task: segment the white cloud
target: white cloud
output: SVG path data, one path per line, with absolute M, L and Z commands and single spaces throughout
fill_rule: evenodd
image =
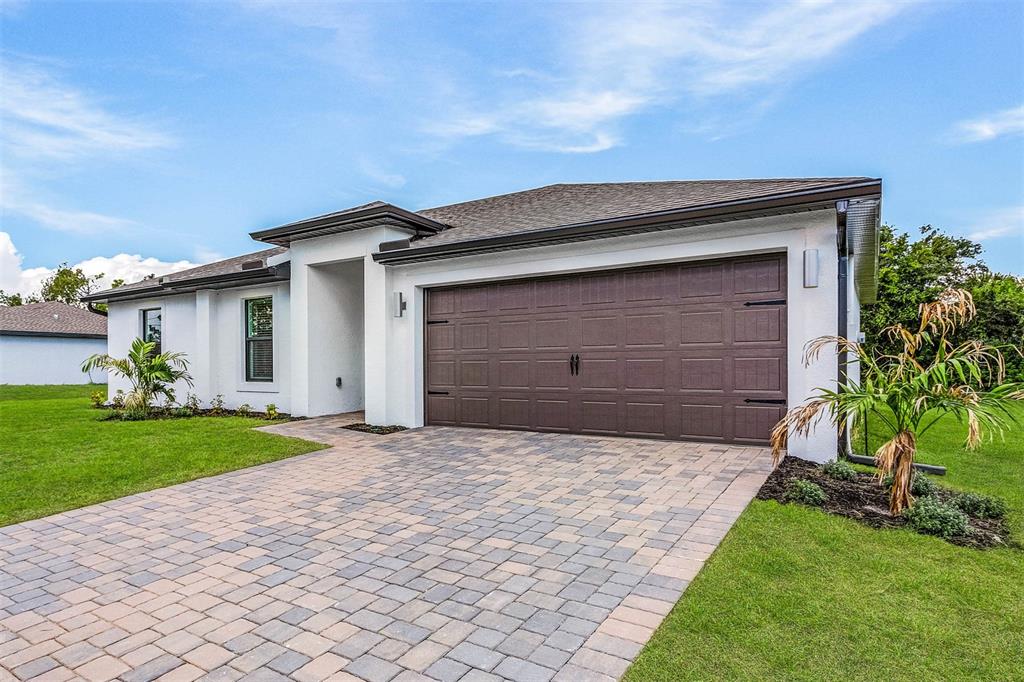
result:
M 487 90 L 476 94 L 464 87 L 448 118 L 426 124 L 426 130 L 447 139 L 495 134 L 508 143 L 524 147 L 580 153 L 601 151 L 622 143 L 621 122 L 655 107 L 676 105 L 684 100 L 695 111 L 712 99 L 738 98 L 742 101 L 773 96 L 773 91 L 822 64 L 871 30 L 891 20 L 911 3 L 816 1 L 766 5 L 707 3 L 620 3 L 600 5 L 572 5 L 562 18 L 564 25 L 558 34 L 567 38 L 551 72 L 524 67 L 499 72 L 506 82 L 489 83 Z M 731 109 L 742 109 L 731 101 Z
M 994 211 L 973 226 L 968 235 L 969 238 L 975 241 L 986 241 L 1011 236 L 1024 237 L 1024 205 Z
M 4 125 L 0 137 L 5 148 L 21 157 L 37 160 L 65 161 L 89 155 L 103 155 L 169 146 L 173 140 L 149 124 L 109 112 L 92 96 L 59 80 L 48 71 L 37 65 L 4 59 L 2 63 L 3 77 L 0 87 L 0 112 Z
M 167 262 L 151 257 L 144 257 L 138 254 L 121 253 L 110 257 L 98 256 L 70 265 L 82 269 L 86 275 L 104 274 L 98 282 L 97 288 L 107 288 L 114 279 L 122 279 L 129 283 L 137 281 L 151 274 L 159 276 L 193 267 L 197 264 L 186 260 Z M 23 258 L 18 252 L 8 233 L 0 231 L 0 288 L 8 293 L 20 293 L 24 295 L 38 293 L 43 281 L 55 271 L 56 267 L 46 267 L 22 268 Z
M 985 116 L 959 122 L 955 125 L 951 136 L 954 141 L 964 143 L 980 142 L 993 140 L 1000 137 L 1024 133 L 1024 105 L 999 111 Z
M 359 168 L 366 177 L 378 184 L 390 188 L 397 189 L 405 186 L 407 180 L 403 175 L 396 173 L 388 172 L 376 162 L 368 158 L 362 158 L 359 162 Z

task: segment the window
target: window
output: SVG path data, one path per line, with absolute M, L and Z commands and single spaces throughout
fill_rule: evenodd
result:
M 161 309 L 142 309 L 142 331 L 141 336 L 144 341 L 156 343 L 155 354 L 162 353 L 161 346 L 162 324 L 161 319 Z
M 273 381 L 273 309 L 272 298 L 249 299 L 245 301 L 245 380 L 252 382 L 260 381 L 265 382 Z

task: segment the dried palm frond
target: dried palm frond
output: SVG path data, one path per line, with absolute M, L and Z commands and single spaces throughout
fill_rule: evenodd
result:
M 914 434 L 909 431 L 900 431 L 891 439 L 882 445 L 875 453 L 875 460 L 878 471 L 878 478 L 880 482 L 890 474 L 892 478 L 892 486 L 890 496 L 890 513 L 898 515 L 914 501 L 910 491 L 916 445 Z

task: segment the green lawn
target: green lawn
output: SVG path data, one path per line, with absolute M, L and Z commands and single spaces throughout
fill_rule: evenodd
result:
M 753 501 L 627 673 L 625 680 L 912 680 L 933 679 L 1024 680 L 1024 549 L 979 550 L 962 548 L 905 530 L 879 531 L 808 508 Z M 1007 433 L 1005 442 L 995 442 L 974 453 L 963 450 L 964 427 L 949 419 L 924 436 L 920 461 L 948 466 L 942 485 L 1003 496 L 1012 508 L 1010 522 L 1018 541 L 1024 540 L 1024 427 Z
M 137 422 L 99 421 L 108 412 L 91 408 L 88 397 L 101 386 L 9 386 L 0 386 L 0 526 L 43 516 L 140 492 L 301 454 L 325 447 L 317 443 L 254 431 L 254 427 L 272 423 L 254 418 L 212 417 Z

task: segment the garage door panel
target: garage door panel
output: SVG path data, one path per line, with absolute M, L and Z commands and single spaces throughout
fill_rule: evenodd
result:
M 726 442 L 764 443 L 786 406 L 748 401 L 786 400 L 786 353 L 785 258 L 774 255 L 716 261 L 661 265 L 655 267 L 523 281 L 507 281 L 427 292 L 426 366 L 428 394 L 426 402 L 427 423 Z M 570 358 L 579 355 L 579 374 L 570 371 Z

